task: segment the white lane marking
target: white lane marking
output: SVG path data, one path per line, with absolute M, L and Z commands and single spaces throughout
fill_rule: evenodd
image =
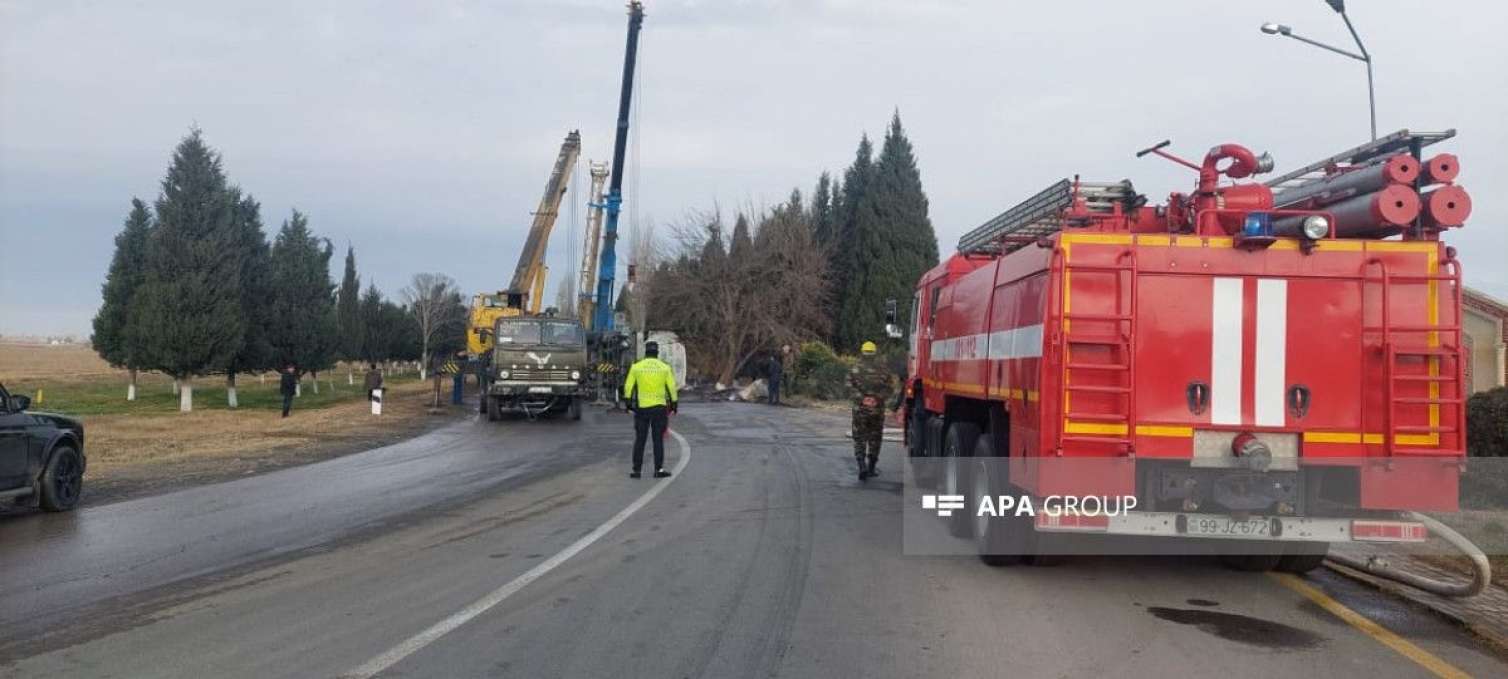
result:
M 1284 392 L 1286 379 L 1287 318 L 1288 308 L 1287 281 L 1283 279 L 1257 279 L 1254 393 L 1255 425 L 1280 427 L 1285 424 Z M 1325 332 L 1320 328 L 1313 328 L 1312 332 Z
M 611 531 L 649 503 L 684 471 L 691 456 L 691 446 L 679 432 L 669 431 L 679 444 L 682 452 L 670 478 L 662 479 L 632 503 L 592 531 L 550 558 L 448 617 L 370 660 L 349 673 L 340 676 L 344 679 L 367 679 L 380 673 L 489 610 L 581 552 Z
M 1215 424 L 1241 424 L 1241 412 L 1243 351 L 1243 280 L 1239 278 L 1216 277 L 1212 282 L 1213 288 L 1211 318 L 1211 367 L 1210 402 L 1211 422 Z

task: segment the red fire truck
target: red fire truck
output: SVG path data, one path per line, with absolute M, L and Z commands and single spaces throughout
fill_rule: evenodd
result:
M 920 481 L 950 494 L 1047 496 L 1136 496 L 1136 510 L 1119 516 L 1048 516 L 1004 521 L 959 511 L 949 520 L 956 535 L 973 537 L 987 562 L 1031 561 L 1058 532 L 1231 539 L 1227 563 L 1242 569 L 1304 571 L 1318 566 L 1331 542 L 1354 540 L 1424 540 L 1426 528 L 1399 513 L 1404 510 L 1454 510 L 1464 454 L 1460 264 L 1440 233 L 1465 222 L 1471 200 L 1455 183 L 1458 163 L 1449 153 L 1425 157 L 1423 148 L 1455 135 L 1403 130 L 1260 184 L 1247 178 L 1272 171 L 1272 160 L 1233 143 L 1213 147 L 1198 165 L 1166 152 L 1167 141 L 1136 154 L 1161 156 L 1198 172 L 1196 189 L 1154 207 L 1127 182 L 1062 180 L 965 235 L 952 256 L 919 279 L 913 299 L 905 418 L 906 444 Z

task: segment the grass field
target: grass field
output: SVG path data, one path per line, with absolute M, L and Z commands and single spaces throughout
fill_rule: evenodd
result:
M 126 401 L 127 372 L 109 367 L 87 347 L 0 344 L 0 381 L 13 393 L 42 398 L 32 409 L 73 415 L 84 421 L 89 465 L 88 483 L 96 489 L 113 486 L 170 487 L 187 482 L 210 481 L 318 459 L 384 443 L 421 431 L 436 419 L 430 408 L 433 387 L 413 374 L 387 374 L 383 416 L 371 416 L 359 370 L 350 385 L 344 368 L 321 375 L 318 395 L 307 375 L 290 417 L 282 418 L 277 374 L 238 378 L 238 409 L 228 409 L 223 376 L 194 379 L 194 412 L 180 414 L 170 378 L 154 373 L 139 374 L 137 400 Z M 439 415 L 470 415 L 470 409 L 447 407 Z M 130 496 L 140 489 L 126 488 L 103 493 L 112 496 Z
M 138 374 L 138 392 L 136 401 L 126 401 L 128 372 L 110 367 L 86 347 L 74 345 L 55 346 L 0 344 L 0 383 L 13 393 L 32 396 L 34 409 L 80 415 L 177 413 L 180 399 L 173 392 L 171 379 L 158 373 Z M 320 408 L 353 399 L 365 399 L 361 369 L 354 368 L 349 372 L 342 367 L 320 376 L 318 394 L 311 376 L 304 376 L 297 407 L 304 409 Z M 238 407 L 243 410 L 281 410 L 281 399 L 276 372 L 260 375 L 240 375 L 237 381 Z M 194 379 L 193 406 L 195 410 L 229 410 L 224 376 L 212 376 Z M 394 388 L 419 381 L 416 373 L 399 374 L 389 373 L 386 378 L 387 387 Z

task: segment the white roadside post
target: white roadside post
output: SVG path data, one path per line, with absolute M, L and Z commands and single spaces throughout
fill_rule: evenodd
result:
M 375 388 L 371 394 L 371 410 L 373 415 L 381 415 L 382 411 L 382 404 L 383 388 Z

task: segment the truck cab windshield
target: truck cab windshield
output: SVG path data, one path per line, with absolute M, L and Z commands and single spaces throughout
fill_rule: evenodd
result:
M 497 325 L 497 340 L 499 344 L 520 345 L 544 344 L 549 345 L 579 345 L 584 343 L 584 334 L 580 325 L 563 321 L 544 321 L 515 319 L 499 321 Z
M 581 326 L 574 323 L 564 322 L 548 322 L 543 322 L 544 335 L 543 340 L 545 344 L 568 345 L 582 344 L 584 340 Z
M 541 339 L 540 322 L 531 320 L 500 320 L 497 325 L 496 337 L 498 344 L 539 344 Z

